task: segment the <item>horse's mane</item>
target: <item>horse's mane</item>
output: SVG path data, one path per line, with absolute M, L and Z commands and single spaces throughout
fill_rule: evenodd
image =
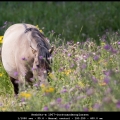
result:
M 45 40 L 45 36 L 36 28 L 31 28 L 33 27 L 29 28 L 26 28 L 28 27 L 24 24 L 26 31 L 25 29 L 25 33 L 29 31 L 31 31 L 31 34 L 35 41 L 36 41 L 38 50 L 39 50 L 39 56 L 37 57 L 43 56 L 41 57 L 45 58 L 48 63 L 49 63 L 48 57 L 49 59 L 50 55 L 49 50 L 51 48 L 50 44 Z M 42 64 L 44 61 L 42 58 L 41 60 Z

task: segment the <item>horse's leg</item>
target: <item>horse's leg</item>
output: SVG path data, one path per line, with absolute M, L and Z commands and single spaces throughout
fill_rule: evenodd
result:
M 33 79 L 33 73 L 31 72 L 27 72 L 25 78 L 25 79 L 31 87 L 33 87 L 33 83 L 31 79 L 32 77 Z
M 14 93 L 17 95 L 19 91 L 19 86 L 16 79 L 15 79 L 11 77 L 10 78 L 10 79 L 13 85 L 14 89 Z
M 19 81 L 18 85 L 19 83 L 19 92 L 23 92 L 25 89 L 25 76 L 19 75 L 18 79 Z

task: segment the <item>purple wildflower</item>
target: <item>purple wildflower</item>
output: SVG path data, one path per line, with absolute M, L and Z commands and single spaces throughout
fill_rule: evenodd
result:
M 96 84 L 98 82 L 96 78 L 93 76 L 92 79 Z
M 111 98 L 109 97 L 105 97 L 104 99 L 103 97 L 103 102 L 110 102 L 111 100 Z
M 88 55 L 83 55 L 83 59 L 84 57 L 85 61 L 88 57 Z
M 50 41 L 48 38 L 45 38 L 49 43 Z
M 14 76 L 18 76 L 18 72 L 14 72 Z
M 77 96 L 77 98 L 75 99 L 80 100 L 81 98 L 81 96 Z
M 26 60 L 25 56 L 24 58 L 23 56 L 22 60 Z
M 93 93 L 93 89 L 91 88 L 87 90 L 86 94 L 88 95 L 92 95 Z
M 67 50 L 65 49 L 62 51 L 65 53 L 67 53 Z
M 64 70 L 62 66 L 59 70 L 61 72 Z
M 47 60 L 52 60 L 52 56 L 51 56 L 47 58 L 49 59 Z
M 82 69 L 85 69 L 87 67 L 86 64 L 83 64 L 82 67 Z
M 62 93 L 66 93 L 67 91 L 68 90 L 64 88 L 61 92 Z
M 71 55 L 72 54 L 68 53 L 68 57 L 71 57 Z
M 5 21 L 4 24 L 7 24 L 9 22 Z
M 71 64 L 70 68 L 73 68 L 74 66 L 74 64 Z
M 57 54 L 57 51 L 54 51 L 54 55 Z
M 99 109 L 101 105 L 99 103 L 95 103 L 93 107 L 93 108 L 98 109 Z
M 110 80 L 107 76 L 104 78 L 104 82 L 107 84 L 108 84 Z
M 34 81 L 34 78 L 30 78 L 30 81 Z
M 55 33 L 53 29 L 51 32 L 54 33 Z
M 94 60 L 96 61 L 100 58 L 97 56 L 98 55 L 94 56 Z
M 79 85 L 75 85 L 75 87 L 76 89 L 80 89 L 80 86 Z
M 32 71 L 36 70 L 38 68 L 32 68 Z
M 120 45 L 120 42 L 118 42 L 118 45 Z
M 106 35 L 103 35 L 102 38 L 104 41 L 106 39 Z
M 74 60 L 76 61 L 80 59 L 78 58 L 77 56 Z
M 36 87 L 40 86 L 37 84 L 32 85 L 35 87 Z
M 89 110 L 87 109 L 89 108 L 85 107 L 84 106 L 83 111 L 87 111 L 86 112 Z
M 0 102 L 0 106 L 3 106 L 2 102 L 1 104 Z
M 43 56 L 39 56 L 39 59 L 43 59 Z
M 66 104 L 64 105 L 65 109 L 69 109 L 70 107 L 70 105 L 68 104 Z
M 120 100 L 116 103 L 116 107 L 119 108 L 120 108 Z
M 24 102 L 25 102 L 25 98 L 23 98 L 19 101 Z
M 110 70 L 108 71 L 103 71 L 103 72 L 106 76 L 110 76 L 111 72 Z
M 108 89 L 104 92 L 107 94 L 109 94 L 111 92 L 111 88 L 106 88 Z
M 57 103 L 61 103 L 61 98 L 57 98 L 56 102 L 57 100 Z
M 110 45 L 106 44 L 104 47 L 104 49 L 108 50 L 112 47 Z
M 117 53 L 117 49 L 116 51 L 115 49 L 111 47 L 110 51 L 112 54 L 116 54 Z
M 67 42 L 67 45 L 70 45 L 70 42 Z
M 49 110 L 47 106 L 46 105 L 43 109 L 44 111 L 48 111 Z
M 24 78 L 26 75 L 26 73 L 23 73 Z

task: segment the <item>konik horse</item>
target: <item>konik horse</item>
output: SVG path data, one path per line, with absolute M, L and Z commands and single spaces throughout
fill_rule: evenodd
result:
M 19 23 L 17 24 L 11 25 L 5 32 L 3 40 L 1 56 L 2 56 L 2 61 L 4 68 L 10 77 L 10 79 L 13 85 L 15 94 L 18 94 L 19 92 L 19 88 L 23 88 L 21 87 L 24 86 L 26 81 L 29 83 L 31 83 L 31 78 L 40 80 L 42 84 L 43 83 L 46 83 L 48 73 L 51 72 L 51 55 L 53 51 L 54 47 L 50 45 L 49 41 L 48 40 L 36 27 L 36 26 L 29 24 Z

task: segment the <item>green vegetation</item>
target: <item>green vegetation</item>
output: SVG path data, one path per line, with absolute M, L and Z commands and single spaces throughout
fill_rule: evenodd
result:
M 120 51 L 120 42 L 119 38 L 120 34 L 119 28 L 120 24 L 120 14 L 119 16 L 120 2 L 0 2 L 0 13 L 1 15 L 0 24 L 2 27 L 5 21 L 16 23 L 21 22 L 29 23 L 34 25 L 38 25 L 43 31 L 46 36 L 50 39 L 51 44 L 55 46 L 55 51 L 54 49 L 53 56 L 52 73 L 49 74 L 50 84 L 47 86 L 43 85 L 36 87 L 37 82 L 32 89 L 28 87 L 25 91 L 20 93 L 16 99 L 14 96 L 13 91 L 13 87 L 10 81 L 8 76 L 3 67 L 2 62 L 0 62 L 0 111 L 120 111 L 120 92 L 119 94 L 120 87 L 119 85 L 120 81 Z M 0 35 L 3 36 L 3 35 L 6 28 L 0 31 Z M 100 42 L 101 40 L 100 44 L 96 44 Z
M 41 85 L 40 86 L 35 82 L 33 89 L 29 88 L 30 87 L 26 88 L 26 91 L 21 92 L 18 96 L 18 98 L 15 98 L 13 92 L 13 87 L 6 73 L 3 68 L 2 62 L 0 68 L 0 105 L 1 103 L 0 110 L 3 111 L 119 111 L 120 107 L 120 97 L 119 92 L 120 88 L 119 84 L 120 82 L 119 77 L 120 79 L 120 53 L 120 45 L 118 32 L 114 33 L 106 33 L 104 37 L 99 39 L 102 41 L 100 46 L 98 46 L 90 39 L 83 43 L 78 42 L 76 44 L 72 41 L 65 44 L 63 41 L 62 45 L 59 45 L 59 42 L 63 40 L 59 36 L 56 40 L 53 45 L 58 47 L 55 48 L 53 55 L 52 73 L 49 74 L 50 83 L 49 86 Z M 110 45 L 105 40 L 107 37 L 111 43 Z M 51 34 L 50 33 L 52 39 L 52 32 Z
M 93 38 L 98 44 L 99 42 L 99 36 L 97 35 L 103 35 L 107 29 L 110 31 L 117 31 L 120 27 L 120 3 L 118 2 L 1 2 L 0 5 L 0 13 L 1 17 L 0 22 L 0 26 L 3 26 L 4 22 L 6 21 L 14 23 L 23 22 L 24 22 L 36 25 L 38 24 L 40 28 L 44 27 L 44 31 L 48 36 L 50 32 L 50 31 L 54 30 L 55 32 L 55 36 L 61 34 L 61 37 L 66 39 L 66 41 L 72 40 L 77 41 L 83 41 L 87 39 L 88 37 Z M 3 35 L 4 31 L 5 30 L 1 31 L 0 30 L 0 34 Z

